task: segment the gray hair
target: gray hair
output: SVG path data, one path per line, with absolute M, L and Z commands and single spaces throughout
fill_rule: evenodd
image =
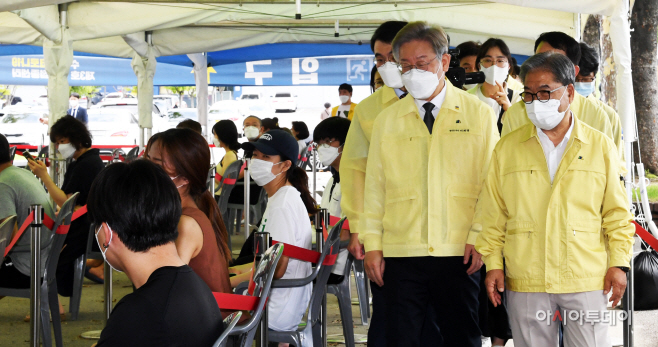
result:
M 406 43 L 416 40 L 424 41 L 431 44 L 439 60 L 440 60 L 442 55 L 448 53 L 449 45 L 447 34 L 445 32 L 439 25 L 429 25 L 427 22 L 421 21 L 410 22 L 399 31 L 392 42 L 393 55 L 399 63 L 399 51 L 401 46 Z
M 553 52 L 545 52 L 529 57 L 522 65 L 520 71 L 520 77 L 525 85 L 525 78 L 529 72 L 539 70 L 548 72 L 553 74 L 555 83 L 556 81 L 566 86 L 575 82 L 575 67 L 569 58 L 562 54 Z

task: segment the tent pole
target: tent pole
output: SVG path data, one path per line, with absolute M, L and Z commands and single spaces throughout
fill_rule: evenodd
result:
M 202 133 L 204 138 L 208 138 L 208 120 L 207 116 L 208 112 L 208 70 L 207 53 L 198 53 L 196 54 L 188 54 L 188 57 L 194 64 L 195 83 L 197 92 L 197 110 L 198 120 L 202 127 Z

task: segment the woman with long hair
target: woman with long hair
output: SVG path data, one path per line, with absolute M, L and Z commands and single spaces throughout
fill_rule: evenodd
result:
M 171 129 L 158 134 L 155 140 L 149 143 L 148 159 L 161 166 L 170 177 L 178 189 L 181 198 L 182 208 L 182 214 L 178 226 L 179 235 L 176 241 L 176 246 L 180 257 L 200 276 L 213 292 L 231 293 L 228 271 L 228 264 L 231 258 L 228 242 L 228 235 L 218 207 L 212 195 L 206 188 L 206 181 L 210 164 L 210 152 L 206 141 L 201 135 L 189 129 Z
M 238 160 L 238 151 L 240 148 L 240 144 L 238 141 L 238 135 L 237 128 L 232 120 L 221 120 L 213 126 L 212 131 L 214 136 L 213 140 L 214 146 L 225 150 L 225 154 L 216 167 L 216 172 L 219 176 L 223 176 L 229 165 Z M 218 197 L 221 193 L 221 189 L 214 193 Z M 219 179 L 216 175 L 215 180 L 216 184 L 220 183 Z
M 256 142 L 242 144 L 244 149 L 253 152 L 249 173 L 255 182 L 267 192 L 269 200 L 258 230 L 270 233 L 273 240 L 309 249 L 311 248 L 311 227 L 309 215 L 317 212 L 317 207 L 308 186 L 308 176 L 304 170 L 296 166 L 298 154 L 298 145 L 293 136 L 281 130 L 272 130 L 262 135 Z M 303 287 L 273 289 L 268 304 L 269 328 L 278 331 L 290 330 L 296 327 L 300 322 L 310 299 L 312 284 Z M 277 265 L 274 277 L 278 279 L 304 278 L 311 273 L 311 264 L 290 258 L 284 254 Z M 251 275 L 252 264 L 242 265 L 243 271 L 231 279 L 233 284 L 248 280 Z

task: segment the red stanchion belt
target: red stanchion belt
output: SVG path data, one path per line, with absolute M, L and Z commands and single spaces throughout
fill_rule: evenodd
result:
M 34 220 L 33 214 L 30 214 L 26 219 L 8 246 L 6 247 L 4 256 L 6 257 L 15 244 L 22 235 Z M 81 216 L 87 213 L 87 207 L 88 206 L 84 205 L 73 213 L 71 217 L 71 222 L 75 220 Z M 55 223 L 54 220 L 44 213 L 43 221 L 43 225 L 47 228 L 52 230 Z M 60 225 L 55 232 L 57 234 L 67 234 L 71 225 Z
M 258 302 L 260 298 L 255 296 L 234 294 L 213 292 L 214 296 L 219 308 L 227 310 L 234 310 L 255 311 L 258 306 Z
M 312 263 L 317 263 L 321 257 L 321 253 L 303 248 L 288 244 L 284 243 L 283 255 L 287 256 L 291 258 Z M 330 265 L 334 265 L 338 254 L 333 255 L 329 253 L 325 258 L 322 264 L 330 266 Z M 273 241 L 272 244 L 282 243 L 278 241 Z
M 33 221 L 34 220 L 34 216 L 31 212 L 30 214 L 23 223 L 16 235 L 11 241 L 9 245 L 7 246 L 5 250 L 4 257 L 6 257 L 9 252 L 23 233 L 30 225 Z
M 635 230 L 637 235 L 648 244 L 655 250 L 658 251 L 658 241 L 653 235 L 638 224 L 637 222 L 633 221 L 635 225 Z
M 330 225 L 334 225 L 338 223 L 341 219 L 341 218 L 333 216 L 330 216 Z M 342 229 L 350 230 L 349 222 L 347 219 L 343 222 Z

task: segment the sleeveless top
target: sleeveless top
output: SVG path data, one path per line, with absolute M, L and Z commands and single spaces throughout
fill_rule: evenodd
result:
M 195 257 L 190 260 L 189 265 L 194 271 L 208 286 L 213 292 L 232 293 L 228 271 L 228 265 L 225 259 L 220 253 L 212 225 L 209 219 L 202 211 L 197 208 L 189 207 L 182 208 L 182 214 L 193 218 L 199 225 L 203 233 L 203 245 L 201 250 Z

